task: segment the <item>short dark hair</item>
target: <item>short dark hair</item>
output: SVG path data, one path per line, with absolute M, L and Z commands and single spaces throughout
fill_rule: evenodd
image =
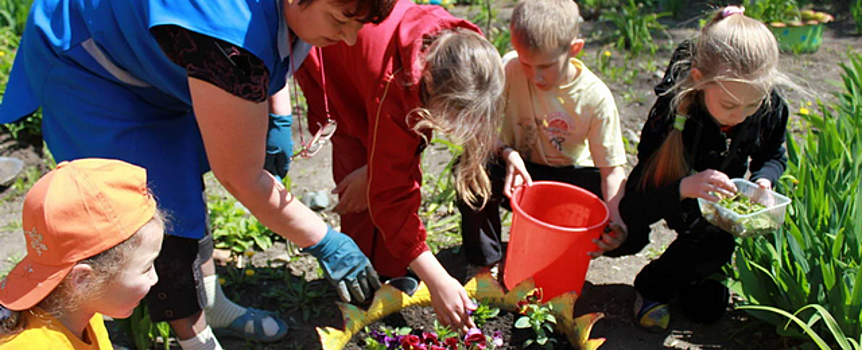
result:
M 332 0 L 341 5 L 348 5 L 355 4 L 355 8 L 352 10 L 348 10 L 343 13 L 347 18 L 355 18 L 360 22 L 378 24 L 388 17 L 398 0 Z M 307 6 L 318 0 L 300 0 L 300 5 Z

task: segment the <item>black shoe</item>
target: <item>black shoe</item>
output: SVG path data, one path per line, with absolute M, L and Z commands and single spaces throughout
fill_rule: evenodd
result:
M 383 283 L 393 286 L 411 297 L 415 293 L 419 286 L 419 281 L 413 277 L 407 276 L 402 276 L 389 279 Z
M 720 320 L 726 312 L 729 300 L 729 290 L 720 282 L 712 279 L 708 279 L 700 283 L 685 287 L 680 291 L 678 300 L 683 314 L 689 319 L 694 322 L 706 324 L 711 324 Z

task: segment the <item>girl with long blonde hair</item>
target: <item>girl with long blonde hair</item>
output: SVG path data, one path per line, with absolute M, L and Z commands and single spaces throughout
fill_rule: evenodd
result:
M 607 254 L 613 256 L 637 253 L 649 242 L 650 225 L 662 219 L 679 235 L 659 258 L 644 267 L 635 280 L 639 301 L 635 309 L 637 321 L 642 327 L 653 330 L 665 330 L 669 322 L 668 303 L 678 297 L 683 313 L 693 321 L 709 323 L 719 320 L 727 306 L 728 294 L 726 287 L 710 277 L 729 261 L 735 248 L 734 236 L 703 220 L 696 199 L 716 201 L 722 196 L 731 196 L 737 191 L 730 179 L 744 177 L 749 170 L 752 181 L 766 188 L 771 188 L 785 170 L 786 160 L 784 145 L 789 110 L 775 86 L 789 82 L 778 70 L 779 50 L 774 36 L 762 23 L 745 16 L 742 8 L 730 6 L 717 12 L 696 38 L 685 42 L 677 48 L 663 80 L 656 88 L 658 98 L 643 129 L 638 150 L 638 163 L 631 173 L 625 195 L 620 204 L 620 213 L 629 231 L 629 237 L 620 248 Z

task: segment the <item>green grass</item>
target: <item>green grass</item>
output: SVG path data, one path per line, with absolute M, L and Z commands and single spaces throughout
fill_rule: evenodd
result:
M 41 170 L 38 166 L 31 166 L 24 167 L 24 169 L 9 187 L 4 194 L 4 200 L 9 201 L 19 197 L 27 193 L 27 192 L 43 174 Z
M 17 230 L 21 228 L 22 227 L 22 223 L 20 220 L 14 219 L 12 220 L 11 220 L 1 227 L 0 226 L 0 231 L 9 233 Z
M 13 269 L 15 265 L 23 259 L 23 253 L 14 252 L 10 256 L 6 258 L 6 261 L 9 265 L 2 270 L 0 270 L 0 279 L 3 279 Z

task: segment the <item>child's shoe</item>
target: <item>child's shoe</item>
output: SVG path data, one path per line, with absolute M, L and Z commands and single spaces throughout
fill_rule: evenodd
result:
M 634 308 L 635 314 L 635 322 L 642 328 L 651 332 L 664 332 L 668 327 L 670 319 L 669 309 L 669 305 L 641 297 L 638 292 Z
M 687 286 L 681 289 L 679 295 L 679 301 L 680 309 L 685 316 L 692 321 L 705 324 L 711 324 L 720 321 L 726 312 L 728 306 L 730 294 L 728 288 L 718 281 L 711 279 Z

